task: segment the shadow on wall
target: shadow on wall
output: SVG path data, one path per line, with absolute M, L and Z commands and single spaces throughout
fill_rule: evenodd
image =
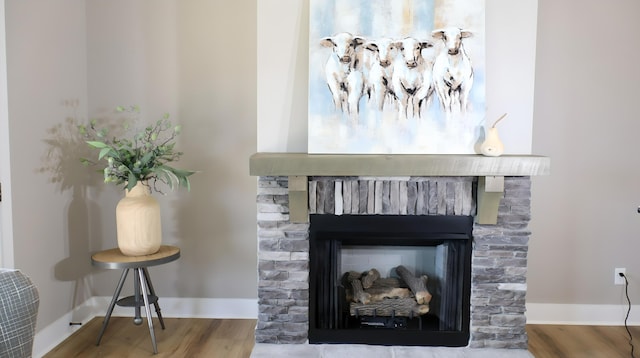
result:
M 89 187 L 101 187 L 99 181 L 100 175 L 91 175 L 91 170 L 81 164 L 80 157 L 90 157 L 91 152 L 78 130 L 79 120 L 79 101 L 75 99 L 61 101 L 61 105 L 68 109 L 70 113 L 63 121 L 47 130 L 47 137 L 43 140 L 47 145 L 47 151 L 42 155 L 41 162 L 42 166 L 35 171 L 39 174 L 48 176 L 48 181 L 57 186 L 57 192 L 62 193 L 69 191 L 72 193 L 71 201 L 67 204 L 63 219 L 66 223 L 68 257 L 57 263 L 54 269 L 54 275 L 57 280 L 64 281 L 76 281 L 71 310 L 92 296 L 87 276 L 91 273 L 90 254 L 90 226 L 101 226 L 100 222 L 90 222 L 89 212 L 98 212 L 99 208 L 97 204 L 88 198 L 87 193 Z

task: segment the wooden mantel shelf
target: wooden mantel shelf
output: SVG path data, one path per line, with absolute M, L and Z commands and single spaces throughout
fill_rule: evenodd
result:
M 308 220 L 307 203 L 308 196 L 306 184 L 308 176 L 373 176 L 390 177 L 413 176 L 479 176 L 476 221 L 481 224 L 495 224 L 497 220 L 498 206 L 504 190 L 504 176 L 533 176 L 550 174 L 550 158 L 542 156 L 528 155 L 506 155 L 498 157 L 488 157 L 480 155 L 429 155 L 407 154 L 388 155 L 368 154 L 353 155 L 349 154 L 266 153 L 256 153 L 250 157 L 250 176 L 290 176 L 290 202 L 291 220 L 295 222 L 304 222 Z
M 523 176 L 546 175 L 550 174 L 550 159 L 544 156 L 522 155 L 506 155 L 498 157 L 487 157 L 479 155 L 374 155 L 370 154 L 352 155 L 289 153 L 256 153 L 250 157 L 250 174 L 254 176 L 429 176 Z

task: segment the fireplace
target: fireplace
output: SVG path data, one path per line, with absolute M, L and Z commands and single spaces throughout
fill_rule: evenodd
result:
M 341 325 L 339 318 L 328 324 L 322 323 L 317 311 L 318 275 L 311 273 L 315 264 L 314 236 L 310 221 L 317 216 L 340 220 L 349 217 L 363 216 L 383 221 L 388 217 L 416 217 L 427 220 L 451 217 L 472 222 L 469 237 L 463 251 L 470 255 L 470 278 L 468 304 L 465 300 L 460 314 L 463 318 L 455 329 L 431 329 L 431 333 L 444 334 L 461 329 L 463 338 L 451 344 L 435 339 L 430 344 L 453 346 L 462 345 L 471 348 L 500 348 L 527 349 L 525 308 L 527 256 L 529 234 L 531 175 L 549 174 L 549 158 L 532 156 L 505 156 L 498 158 L 475 156 L 352 156 L 276 153 L 254 155 L 251 159 L 251 174 L 258 176 L 258 296 L 259 312 L 255 335 L 257 343 L 297 344 L 327 342 L 340 342 L 331 331 L 332 324 Z M 440 250 L 437 238 L 428 244 L 417 244 L 411 235 L 398 237 L 399 243 L 387 249 L 430 247 Z M 348 250 L 363 249 L 364 243 L 353 239 L 319 239 Z M 358 328 L 366 328 L 368 334 L 384 336 L 396 329 L 374 329 L 375 325 L 394 324 L 374 321 L 370 323 L 359 321 Z M 430 338 L 421 338 L 383 342 L 389 345 L 408 345 L 425 344 Z M 413 320 L 397 331 L 413 331 L 409 335 L 420 334 L 419 323 Z M 436 287 L 431 309 L 441 312 Z M 422 323 L 422 331 L 434 328 L 433 320 L 424 319 Z M 404 264 L 415 277 L 424 274 L 409 264 Z M 402 225 L 383 225 L 398 231 Z M 467 324 L 464 317 L 468 313 L 468 333 L 464 333 Z M 362 342 L 353 336 L 349 341 L 355 343 Z M 325 260 L 334 254 L 320 254 Z M 333 312 L 343 310 L 338 305 Z M 330 279 L 339 280 L 332 273 Z M 329 282 L 329 287 L 339 287 Z
M 312 215 L 309 228 L 310 254 L 310 296 L 309 343 L 350 343 L 392 345 L 431 345 L 460 347 L 469 344 L 469 317 L 472 216 L 330 215 Z

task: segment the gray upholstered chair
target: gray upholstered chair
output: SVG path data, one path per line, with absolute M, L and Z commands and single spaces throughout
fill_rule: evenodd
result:
M 39 304 L 39 297 L 37 289 L 30 279 L 25 274 L 18 270 L 14 270 L 0 269 L 0 357 L 7 358 L 23 358 L 32 356 L 33 344 L 35 333 L 37 315 Z

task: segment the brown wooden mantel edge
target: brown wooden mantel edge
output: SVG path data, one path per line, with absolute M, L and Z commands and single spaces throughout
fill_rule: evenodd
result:
M 479 155 L 425 155 L 413 154 L 385 155 L 363 154 L 359 155 L 343 154 L 270 153 L 256 153 L 250 157 L 250 176 L 289 176 L 290 221 L 295 222 L 308 222 L 308 176 L 375 176 L 388 177 L 411 176 L 478 176 L 477 214 L 476 221 L 480 224 L 496 224 L 499 204 L 504 192 L 504 176 L 530 176 L 550 174 L 550 157 L 527 155 L 506 155 L 498 157 L 487 157 Z

